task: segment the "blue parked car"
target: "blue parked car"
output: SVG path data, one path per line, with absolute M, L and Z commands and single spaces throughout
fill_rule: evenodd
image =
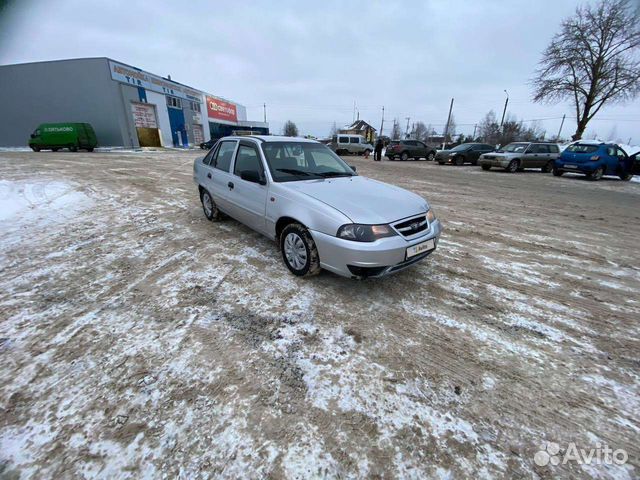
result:
M 607 143 L 583 142 L 579 141 L 568 146 L 554 164 L 553 172 L 554 176 L 560 176 L 567 172 L 580 173 L 585 174 L 589 180 L 599 180 L 604 175 L 615 175 L 626 181 L 630 180 L 633 176 L 634 166 L 634 159 L 628 156 L 617 144 Z

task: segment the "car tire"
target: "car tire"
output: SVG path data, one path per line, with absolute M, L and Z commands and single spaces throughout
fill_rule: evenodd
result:
M 439 159 L 438 164 L 441 165 L 445 165 L 445 162 L 444 161 L 440 161 Z
M 38 147 L 31 147 L 34 152 L 39 152 L 40 150 L 40 148 Z
M 541 171 L 544 173 L 549 173 L 553 170 L 554 166 L 554 160 L 549 160 L 545 165 L 545 166 L 541 168 Z
M 77 146 L 73 145 L 72 145 L 68 147 L 70 152 L 77 152 L 78 150 Z
M 491 167 L 490 165 L 483 165 L 485 164 L 481 165 L 482 170 L 487 171 L 488 171 L 492 168 Z
M 219 221 L 223 218 L 223 214 L 218 208 L 209 192 L 205 189 L 201 189 L 201 201 L 204 213 L 206 218 L 210 221 L 215 222 Z
M 510 173 L 515 173 L 519 168 L 519 161 L 517 160 L 512 160 L 504 170 Z
M 93 152 L 94 151 L 94 147 L 91 147 L 87 148 L 88 153 L 89 152 Z
M 427 161 L 434 161 L 435 159 L 435 153 L 433 152 L 429 152 L 426 158 Z
M 559 177 L 563 175 L 564 173 L 564 171 L 554 167 L 552 171 L 553 175 L 557 177 Z
M 408 161 L 409 157 L 408 153 L 407 152 L 403 152 L 400 157 L 401 160 L 404 161 Z
M 592 181 L 597 181 L 601 179 L 604 174 L 604 171 L 602 167 L 598 167 L 597 169 L 587 175 L 587 178 Z
M 314 275 L 320 272 L 320 265 L 318 251 L 312 236 L 304 226 L 298 223 L 291 223 L 284 228 L 280 235 L 279 243 L 282 256 L 284 262 L 287 267 L 294 275 L 302 277 Z
M 633 177 L 634 175 L 631 173 L 625 173 L 627 174 L 623 174 L 619 175 L 619 178 L 623 181 L 630 181 Z
M 459 155 L 454 158 L 454 162 L 456 166 L 463 166 L 465 162 L 465 160 L 464 156 L 460 155 Z

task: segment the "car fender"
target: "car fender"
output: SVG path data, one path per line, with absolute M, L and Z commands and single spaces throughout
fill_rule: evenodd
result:
M 266 215 L 266 229 L 270 237 L 276 239 L 276 224 L 280 218 L 287 217 L 296 220 L 310 230 L 317 231 L 330 235 L 335 236 L 339 227 L 352 221 L 349 217 L 334 207 L 301 192 L 286 187 L 286 182 L 272 183 L 267 196 Z

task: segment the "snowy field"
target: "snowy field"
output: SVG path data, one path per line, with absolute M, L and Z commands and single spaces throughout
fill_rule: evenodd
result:
M 381 162 L 349 157 L 360 173 L 413 190 L 429 198 L 446 229 L 437 252 L 416 267 L 384 279 L 354 282 L 325 272 L 308 280 L 291 276 L 282 264 L 276 245 L 232 220 L 214 224 L 204 219 L 190 173 L 195 152 L 146 152 L 62 153 L 0 152 L 0 479 L 9 478 L 527 478 L 637 478 L 640 474 L 640 324 L 640 185 L 608 178 L 594 184 L 572 174 L 558 178 L 532 171 L 514 175 L 420 162 Z M 537 465 L 533 457 L 547 441 L 589 449 L 604 444 L 628 453 L 625 465 Z

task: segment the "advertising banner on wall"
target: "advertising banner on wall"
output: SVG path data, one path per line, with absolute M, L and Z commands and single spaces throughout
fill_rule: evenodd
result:
M 132 102 L 131 107 L 134 120 L 135 126 L 139 128 L 152 128 L 156 129 L 158 128 L 156 119 L 155 106 L 147 104 Z
M 197 102 L 201 102 L 201 94 L 197 91 L 185 86 L 129 66 L 112 61 L 109 61 L 111 76 L 113 80 L 136 87 L 140 87 L 163 94 L 170 95 Z
M 223 120 L 237 123 L 237 113 L 235 105 L 217 98 L 206 96 L 208 117 L 214 119 Z

